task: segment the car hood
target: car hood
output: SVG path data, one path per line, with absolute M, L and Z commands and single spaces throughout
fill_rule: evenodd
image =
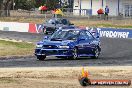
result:
M 68 47 L 72 48 L 76 45 L 76 41 L 72 40 L 68 40 L 60 41 L 52 41 L 48 40 L 44 40 L 39 42 L 36 44 L 43 45 L 51 45 L 62 46 L 60 45 L 65 46 L 70 46 Z
M 45 40 L 39 42 L 36 44 L 49 45 L 63 45 L 74 46 L 75 45 L 75 41 L 73 40 L 69 40 L 57 41 Z

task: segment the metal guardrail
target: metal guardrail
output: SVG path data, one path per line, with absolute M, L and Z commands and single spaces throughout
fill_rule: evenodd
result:
M 17 9 L 19 10 L 10 10 L 4 11 L 6 13 L 7 15 L 7 17 L 37 17 L 35 18 L 39 17 L 42 18 L 40 17 L 45 18 L 49 18 L 53 17 L 53 15 L 51 11 L 46 11 L 48 12 L 41 13 L 41 11 L 37 10 L 32 11 Z M 90 9 L 81 9 L 83 10 L 78 9 L 64 8 L 62 10 L 64 14 L 65 17 L 87 17 L 89 19 L 90 18 L 95 19 L 93 18 L 98 18 L 101 17 L 97 15 L 93 16 L 92 14 L 92 10 Z M 122 14 L 119 14 L 119 16 L 114 16 L 109 18 L 119 19 L 126 18 L 132 18 L 131 14 L 130 16 L 126 16 Z M 1 11 L 0 12 L 0 13 L 3 12 L 3 11 Z
M 11 11 L 7 10 L 9 11 L 3 11 L 7 13 L 7 16 L 14 17 L 46 17 L 44 16 L 48 17 L 52 17 L 53 15 L 51 11 L 46 11 L 48 12 L 41 13 L 41 11 L 37 10 L 33 11 L 23 10 L 20 9 L 16 10 L 9 10 Z M 80 16 L 84 17 L 89 16 L 93 15 L 92 14 L 91 10 L 83 9 L 82 10 L 78 9 L 72 9 L 68 8 L 66 9 L 62 9 L 63 12 L 66 17 Z M 0 12 L 2 12 L 1 10 Z

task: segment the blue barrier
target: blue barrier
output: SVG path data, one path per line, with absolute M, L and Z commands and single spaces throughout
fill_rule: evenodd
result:
M 132 38 L 132 29 L 123 29 L 109 28 L 97 28 L 98 34 L 99 32 L 100 37 L 104 37 L 115 38 Z

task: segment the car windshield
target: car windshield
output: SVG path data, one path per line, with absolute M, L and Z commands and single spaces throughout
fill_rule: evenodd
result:
M 53 40 L 76 40 L 79 34 L 79 30 L 61 30 L 57 31 L 52 35 L 50 39 Z
M 47 21 L 47 23 L 52 24 L 59 24 L 59 20 L 53 19 L 49 19 L 51 20 Z
M 61 22 L 62 24 L 67 25 L 68 23 L 69 22 L 65 19 L 62 19 Z

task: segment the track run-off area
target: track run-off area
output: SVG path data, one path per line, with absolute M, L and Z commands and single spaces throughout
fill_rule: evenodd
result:
M 101 38 L 101 45 L 102 51 L 100 56 L 99 59 L 95 59 L 85 58 L 84 59 L 80 58 L 79 60 L 74 60 L 62 59 L 54 57 L 47 57 L 45 61 L 41 61 L 37 60 L 35 56 L 29 57 L 27 57 L 21 58 L 22 57 L 16 58 L 9 59 L 11 58 L 5 59 L 1 59 L 0 62 L 0 67 L 72 67 L 89 66 L 132 66 L 132 39 L 128 39 L 112 38 Z M 25 41 L 32 42 L 35 44 L 38 41 L 42 39 L 44 35 L 42 34 L 36 34 L 26 33 L 10 32 L 0 31 L 0 38 L 8 39 L 12 39 Z

